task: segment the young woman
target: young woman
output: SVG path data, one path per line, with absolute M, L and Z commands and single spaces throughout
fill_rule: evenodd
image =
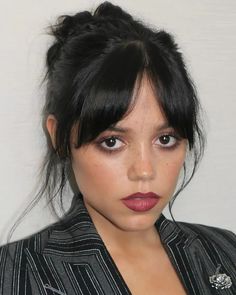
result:
M 236 294 L 236 238 L 234 234 L 225 230 L 199 225 L 169 221 L 162 214 L 163 209 L 172 202 L 191 179 L 203 152 L 204 142 L 199 120 L 199 103 L 181 55 L 174 40 L 168 33 L 148 28 L 118 7 L 106 2 L 100 5 L 93 14 L 86 11 L 70 16 L 62 16 L 52 30 L 55 40 L 47 53 L 47 91 L 43 123 L 48 142 L 48 150 L 45 160 L 45 178 L 39 196 L 46 195 L 51 200 L 57 195 L 62 199 L 67 198 L 63 188 L 68 182 L 75 194 L 71 208 L 59 222 L 25 239 L 0 248 L 0 294 L 6 295 L 35 294 L 88 294 L 181 295 Z

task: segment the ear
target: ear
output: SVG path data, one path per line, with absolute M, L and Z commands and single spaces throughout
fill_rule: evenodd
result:
M 55 148 L 56 144 L 56 133 L 57 125 L 57 121 L 54 115 L 49 115 L 46 120 L 46 127 L 51 139 L 53 147 Z

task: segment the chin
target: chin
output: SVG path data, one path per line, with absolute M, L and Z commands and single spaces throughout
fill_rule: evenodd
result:
M 148 230 L 153 227 L 156 221 L 159 217 L 160 216 L 149 216 L 145 215 L 141 216 L 140 215 L 138 216 L 134 216 L 130 217 L 125 220 L 125 223 L 120 224 L 119 228 L 122 230 L 127 231 L 143 231 Z

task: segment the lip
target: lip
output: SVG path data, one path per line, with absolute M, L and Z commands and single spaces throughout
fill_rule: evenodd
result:
M 122 199 L 123 204 L 130 209 L 136 212 L 145 212 L 150 210 L 159 202 L 160 196 L 152 192 L 145 193 L 137 192 L 137 193 L 130 195 Z

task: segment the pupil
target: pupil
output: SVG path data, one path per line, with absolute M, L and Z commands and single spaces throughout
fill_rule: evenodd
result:
M 115 145 L 116 139 L 113 137 L 112 137 L 106 140 L 107 147 L 108 146 L 109 147 L 113 147 Z
M 166 135 L 167 136 L 164 136 L 160 137 L 160 142 L 163 144 L 168 144 L 170 140 L 170 137 Z

